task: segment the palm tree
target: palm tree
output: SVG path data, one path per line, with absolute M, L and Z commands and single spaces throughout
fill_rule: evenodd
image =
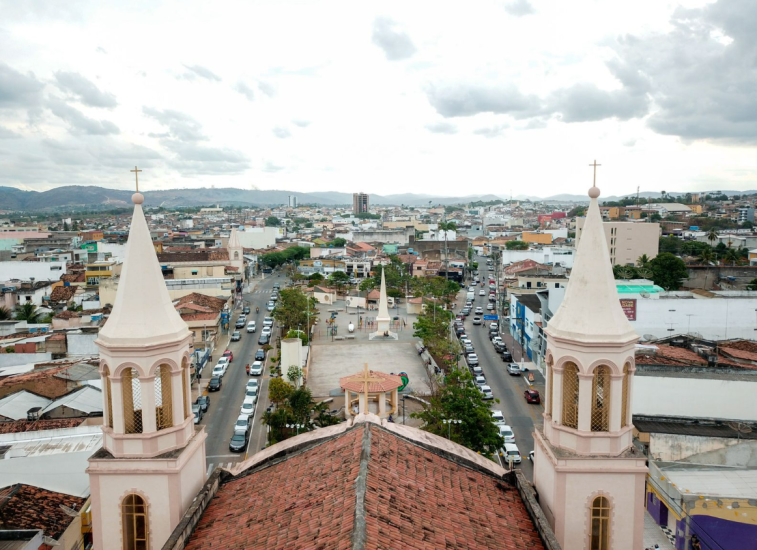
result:
M 41 316 L 41 315 L 37 310 L 37 306 L 30 302 L 16 306 L 16 320 L 25 320 L 29 323 L 33 324 L 38 322 Z
M 448 231 L 456 230 L 456 223 L 452 222 L 443 221 L 439 223 L 439 229 L 444 231 L 445 249 L 445 275 L 446 279 L 449 279 L 448 268 L 448 251 L 447 247 L 448 241 Z
M 712 247 L 712 243 L 718 239 L 718 234 L 715 228 L 712 228 L 708 233 L 707 238 L 710 242 Z
M 6 307 L 0 307 L 0 320 L 10 320 L 12 317 L 11 311 Z
M 709 265 L 710 265 L 714 258 L 714 254 L 712 250 L 713 249 L 703 249 L 700 254 L 699 257 L 702 263 Z
M 637 267 L 642 268 L 646 268 L 648 267 L 651 260 L 650 259 L 647 254 L 643 254 L 637 259 L 636 263 Z

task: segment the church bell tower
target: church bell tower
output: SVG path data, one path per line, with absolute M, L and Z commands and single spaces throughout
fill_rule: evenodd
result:
M 545 329 L 547 335 L 545 412 L 543 428 L 535 430 L 534 482 L 543 508 L 563 549 L 636 550 L 643 547 L 644 487 L 646 472 L 645 457 L 632 445 L 631 398 L 635 368 L 634 351 L 638 338 L 620 305 L 598 204 L 599 189 L 594 185 L 589 191 L 590 204 L 575 260 L 563 301 Z
M 205 428 L 195 428 L 191 406 L 190 370 L 193 336 L 173 306 L 164 281 L 142 209 L 144 198 L 138 191 L 132 197 L 134 208 L 123 267 L 112 312 L 96 341 L 100 351 L 100 372 L 104 396 L 103 447 L 90 458 L 88 470 L 91 491 L 94 546 L 97 550 L 144 550 L 162 547 L 201 488 L 206 478 Z

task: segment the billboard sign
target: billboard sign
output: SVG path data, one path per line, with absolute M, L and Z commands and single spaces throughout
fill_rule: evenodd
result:
M 636 299 L 620 299 L 620 303 L 623 310 L 626 316 L 629 321 L 636 321 Z

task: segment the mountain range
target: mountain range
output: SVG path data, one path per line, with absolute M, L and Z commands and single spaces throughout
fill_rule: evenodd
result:
M 352 205 L 352 194 L 340 192 L 293 192 L 281 190 L 251 190 L 236 188 L 194 188 L 150 191 L 144 192 L 146 206 L 174 208 L 217 205 L 264 206 L 287 205 L 289 196 L 296 196 L 299 205 L 313 204 L 328 206 Z M 0 210 L 21 211 L 56 211 L 101 210 L 131 206 L 132 191 L 111 189 L 95 186 L 63 186 L 45 191 L 25 191 L 10 187 L 0 187 Z M 510 198 L 492 194 L 449 197 L 445 196 L 407 193 L 391 195 L 370 195 L 370 205 L 398 205 L 415 206 L 466 204 L 477 201 L 506 200 Z M 560 194 L 547 197 L 539 197 L 531 195 L 520 195 L 513 198 L 520 200 L 587 203 L 587 195 Z M 642 198 L 657 198 L 662 195 L 658 192 L 639 193 Z M 722 191 L 726 194 L 753 194 L 757 191 Z M 601 198 L 602 202 L 616 200 L 624 197 L 610 196 Z M 670 196 L 684 194 L 670 192 Z

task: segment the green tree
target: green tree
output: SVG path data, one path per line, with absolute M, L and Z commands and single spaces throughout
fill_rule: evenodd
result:
M 335 286 L 340 293 L 344 286 L 348 282 L 350 278 L 348 274 L 342 271 L 334 271 L 329 277 L 329 283 Z
M 318 283 L 324 280 L 324 276 L 320 273 L 316 272 L 308 276 L 308 280 L 312 283 Z
M 451 440 L 480 453 L 489 455 L 497 452 L 504 442 L 497 427 L 492 421 L 491 411 L 468 371 L 452 367 L 449 371 L 444 381 L 432 395 L 427 405 L 420 411 L 410 415 L 423 421 L 422 429 L 443 437 L 450 436 Z M 461 423 L 450 426 L 442 421 L 446 420 L 461 420 Z
M 265 223 L 266 226 L 280 226 L 282 221 L 278 218 L 274 216 L 270 216 L 266 218 Z
M 645 268 L 649 267 L 650 258 L 649 258 L 647 254 L 643 254 L 637 259 L 636 264 L 636 266 L 640 268 Z
M 713 246 L 714 241 L 718 240 L 718 234 L 717 229 L 713 228 L 708 232 L 707 236 L 707 240 L 710 241 L 710 245 Z
M 757 278 L 753 279 L 746 285 L 747 290 L 753 291 L 757 291 Z
M 0 320 L 9 320 L 12 318 L 12 314 L 10 310 L 6 307 L 2 306 L 4 307 L 0 307 Z
M 275 309 L 272 315 L 284 329 L 297 329 L 299 326 L 303 330 L 309 331 L 308 320 L 308 310 L 310 310 L 309 320 L 311 326 L 315 322 L 317 315 L 317 310 L 314 310 L 312 302 L 308 298 L 299 288 L 289 288 L 281 290 L 279 294 L 279 299 Z
M 280 378 L 272 378 L 269 382 L 269 392 L 268 394 L 269 400 L 277 406 L 285 401 L 291 394 L 294 389 L 292 385 Z
M 650 266 L 652 273 L 652 278 L 655 284 L 667 290 L 678 290 L 681 286 L 682 281 L 688 277 L 688 273 L 685 264 L 681 259 L 670 253 L 662 252 L 650 262 Z
M 511 241 L 506 241 L 506 250 L 527 250 L 529 246 L 526 242 L 518 240 Z
M 345 246 L 347 241 L 343 238 L 336 238 L 331 241 L 328 244 L 338 248 L 341 247 Z
M 287 378 L 292 385 L 297 386 L 301 377 L 303 372 L 301 368 L 296 365 L 290 365 L 287 371 Z
M 16 306 L 16 320 L 25 320 L 29 323 L 33 324 L 39 322 L 41 315 L 41 313 L 37 311 L 37 306 L 30 302 Z

